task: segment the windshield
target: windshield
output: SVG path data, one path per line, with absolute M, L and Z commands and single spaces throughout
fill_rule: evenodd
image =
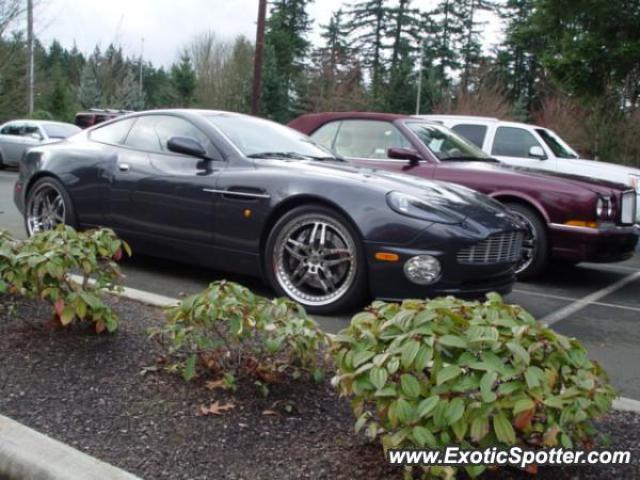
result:
M 237 148 L 246 156 L 257 158 L 283 158 L 297 160 L 319 159 L 336 160 L 335 156 L 330 151 L 302 133 L 270 121 L 248 116 L 220 114 L 216 115 L 205 115 L 206 119 L 226 135 Z
M 579 158 L 578 154 L 558 136 L 553 133 L 552 131 L 544 129 L 536 129 L 536 131 L 547 145 L 553 152 L 556 157 L 566 159 Z
M 74 125 L 54 124 L 48 124 L 46 123 L 41 125 L 45 131 L 48 137 L 52 138 L 63 139 L 68 137 L 80 131 L 80 128 Z
M 473 144 L 451 130 L 443 126 L 431 123 L 412 122 L 405 123 L 439 160 L 445 161 L 449 160 L 453 161 L 456 160 L 487 161 L 492 159 Z

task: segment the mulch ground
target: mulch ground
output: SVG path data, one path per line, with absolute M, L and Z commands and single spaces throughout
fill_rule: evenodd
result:
M 274 387 L 269 398 L 259 397 L 252 385 L 242 385 L 235 395 L 219 390 L 206 390 L 201 381 L 187 384 L 178 377 L 148 370 L 162 353 L 158 344 L 147 339 L 146 330 L 162 322 L 162 312 L 125 299 L 114 299 L 112 304 L 122 319 L 120 331 L 113 335 L 96 335 L 82 328 L 53 330 L 44 326 L 50 316 L 48 308 L 39 302 L 22 302 L 18 308 L 9 308 L 10 298 L 0 296 L 0 413 L 96 457 L 147 479 L 365 479 L 370 480 L 402 478 L 402 470 L 386 463 L 379 447 L 353 432 L 353 418 L 347 401 L 338 398 L 329 384 L 295 383 Z M 583 479 L 640 478 L 640 415 L 616 412 L 599 422 L 600 430 L 611 437 L 610 449 L 631 449 L 633 465 L 600 467 L 541 468 L 537 478 L 558 480 Z M 202 416 L 200 406 L 216 402 L 233 402 L 236 407 L 221 416 Z M 514 470 L 488 474 L 485 478 L 528 479 L 533 477 Z M 291 414 L 284 407 L 287 403 L 294 408 Z

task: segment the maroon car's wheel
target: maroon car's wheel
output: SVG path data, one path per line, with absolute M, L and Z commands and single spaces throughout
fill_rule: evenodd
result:
M 296 208 L 284 215 L 274 226 L 267 242 L 265 256 L 267 275 L 272 286 L 279 294 L 288 296 L 305 307 L 309 311 L 315 313 L 331 313 L 345 310 L 363 302 L 366 289 L 366 266 L 363 251 L 358 234 L 342 216 L 330 209 L 319 205 L 311 205 Z
M 518 278 L 525 279 L 534 277 L 542 273 L 548 265 L 549 251 L 548 237 L 546 227 L 539 215 L 531 207 L 517 203 L 507 203 L 506 206 L 523 222 L 526 227 L 525 237 L 523 244 L 523 255 L 521 260 L 517 267 L 516 271 Z

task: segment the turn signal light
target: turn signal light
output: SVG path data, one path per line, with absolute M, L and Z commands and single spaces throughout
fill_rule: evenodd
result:
M 593 228 L 597 228 L 598 226 L 597 222 L 591 221 L 574 220 L 570 220 L 570 221 L 565 222 L 565 225 L 572 226 L 580 227 Z
M 376 252 L 374 256 L 377 260 L 391 262 L 396 262 L 400 259 L 399 255 L 393 253 L 383 252 Z

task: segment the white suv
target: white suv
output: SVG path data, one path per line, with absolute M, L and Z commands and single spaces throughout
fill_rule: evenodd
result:
M 540 126 L 514 122 L 501 121 L 497 118 L 455 115 L 423 115 L 419 117 L 443 124 L 465 137 L 488 154 L 504 163 L 527 168 L 557 172 L 610 181 L 626 185 L 636 190 L 638 198 L 636 215 L 636 223 L 640 223 L 640 169 L 604 162 L 584 159 L 553 131 Z

